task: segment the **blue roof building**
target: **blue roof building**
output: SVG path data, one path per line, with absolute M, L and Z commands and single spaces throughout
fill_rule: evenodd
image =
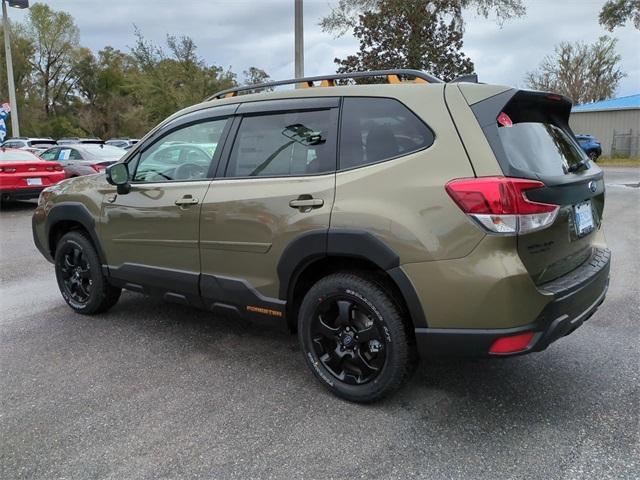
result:
M 607 100 L 579 105 L 572 107 L 569 123 L 575 134 L 590 134 L 596 137 L 601 143 L 603 156 L 620 155 L 638 156 L 640 132 L 640 93 Z
M 632 95 L 585 104 L 577 105 L 572 108 L 572 112 L 587 112 L 604 111 L 617 110 L 636 109 L 640 109 L 640 93 L 638 94 Z

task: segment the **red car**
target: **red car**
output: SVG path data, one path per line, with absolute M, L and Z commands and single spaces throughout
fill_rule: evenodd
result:
M 63 168 L 58 162 L 44 161 L 33 153 L 23 150 L 7 148 L 0 148 L 0 203 L 16 199 L 24 199 L 37 198 L 42 190 L 47 187 L 53 185 L 66 178 Z

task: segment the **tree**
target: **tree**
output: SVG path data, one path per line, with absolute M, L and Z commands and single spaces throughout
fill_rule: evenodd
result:
M 12 59 L 16 94 L 19 104 L 21 104 L 30 88 L 32 69 L 30 59 L 34 52 L 33 42 L 25 33 L 22 25 L 11 23 L 10 27 L 11 37 Z M 8 92 L 5 51 L 4 44 L 4 34 L 2 24 L 0 26 L 0 101 L 4 102 L 8 100 L 5 96 Z
M 218 66 L 208 66 L 197 54 L 197 46 L 189 36 L 178 37 L 167 35 L 168 54 L 162 47 L 156 46 L 145 40 L 141 32 L 136 29 L 136 44 L 131 50 L 131 54 L 139 68 L 138 72 L 131 77 L 130 85 L 137 102 L 144 107 L 150 124 L 156 123 L 180 109 L 201 101 L 213 93 L 236 85 L 235 74 Z
M 636 29 L 640 29 L 640 0 L 608 0 L 604 5 L 599 15 L 599 23 L 610 31 L 612 31 L 617 27 L 624 25 L 628 20 L 632 20 Z
M 485 18 L 494 13 L 499 23 L 511 18 L 525 15 L 526 9 L 521 0 L 424 0 L 416 3 L 420 9 L 425 8 L 430 12 L 452 17 L 454 24 L 462 34 L 464 27 L 464 22 L 462 16 L 462 10 L 475 7 L 477 13 Z M 331 32 L 337 36 L 341 36 L 358 25 L 359 15 L 367 12 L 378 13 L 386 0 L 338 0 L 337 5 L 331 9 L 330 13 L 320 21 L 320 25 L 325 32 Z
M 79 31 L 72 16 L 65 12 L 54 11 L 47 5 L 40 3 L 35 3 L 29 10 L 26 31 L 33 43 L 34 53 L 30 60 L 31 65 L 35 71 L 34 83 L 41 98 L 43 110 L 48 118 L 58 106 L 64 105 L 73 91 L 75 85 L 72 66 L 79 47 Z
M 535 89 L 556 92 L 567 96 L 578 104 L 603 100 L 613 96 L 617 88 L 619 82 L 625 75 L 618 66 L 622 56 L 616 53 L 616 39 L 606 36 L 602 36 L 593 44 L 563 42 L 556 46 L 554 54 L 544 58 L 536 71 L 527 73 L 526 79 L 530 87 Z
M 244 83 L 246 85 L 254 85 L 268 82 L 270 80 L 270 76 L 263 70 L 259 68 L 251 66 L 248 70 L 243 71 Z
M 425 7 L 425 0 L 387 0 L 380 3 L 376 12 L 370 11 L 360 15 L 358 24 L 354 28 L 354 35 L 359 39 L 360 45 L 359 52 L 344 59 L 334 59 L 339 66 L 338 73 L 343 73 L 355 71 L 400 68 L 408 68 L 427 71 L 446 80 L 450 80 L 462 74 L 473 72 L 473 62 L 461 52 L 462 44 L 462 33 L 457 27 L 455 18 L 447 21 L 436 11 Z
M 83 103 L 78 108 L 78 115 L 84 128 L 90 135 L 105 138 L 116 136 L 125 129 L 124 115 L 134 107 L 133 100 L 129 90 L 128 77 L 137 69 L 131 56 L 108 46 L 99 52 L 97 58 L 89 49 L 82 49 L 74 66 L 74 70 L 76 77 L 76 89 Z

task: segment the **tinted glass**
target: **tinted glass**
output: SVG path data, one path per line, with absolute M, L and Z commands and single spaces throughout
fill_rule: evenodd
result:
M 59 149 L 55 148 L 47 150 L 41 154 L 41 158 L 45 159 L 43 160 L 53 161 L 57 160 L 57 157 Z
M 24 145 L 25 147 L 25 142 L 17 141 L 8 141 L 3 144 L 3 147 L 8 148 L 22 148 Z
M 572 138 L 571 134 L 565 131 L 561 127 L 550 123 L 528 122 L 521 122 L 509 127 L 503 126 L 498 128 L 499 135 L 507 156 L 511 165 L 519 169 L 536 173 L 548 175 L 562 175 L 566 173 L 568 166 L 575 164 L 585 159 L 583 151 Z
M 350 168 L 377 162 L 413 152 L 430 146 L 434 140 L 434 136 L 430 129 L 414 114 L 398 101 L 393 99 L 379 98 L 358 98 L 344 98 L 343 105 L 340 146 L 340 169 Z
M 136 182 L 156 182 L 198 180 L 207 178 L 211 164 L 225 126 L 228 120 L 224 118 L 195 124 L 181 128 L 165 136 L 143 152 L 139 159 L 133 179 Z
M 83 156 L 81 154 L 81 153 L 74 149 L 70 149 L 69 156 L 68 158 L 71 160 L 82 160 L 83 158 Z
M 102 145 L 84 144 L 81 149 L 93 155 L 104 158 L 120 158 L 127 152 L 123 149 L 112 145 Z
M 226 173 L 227 177 L 273 176 L 306 175 L 335 171 L 335 139 L 334 134 L 337 115 L 337 109 L 322 110 L 297 112 L 244 117 L 240 126 L 234 143 Z

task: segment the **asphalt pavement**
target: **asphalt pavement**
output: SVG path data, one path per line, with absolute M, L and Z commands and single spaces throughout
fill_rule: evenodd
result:
M 296 338 L 275 326 L 214 317 L 208 313 L 125 292 L 113 310 L 94 318 L 73 314 L 58 293 L 52 266 L 33 247 L 30 224 L 33 203 L 14 204 L 0 212 L 0 479 L 243 479 L 256 478 L 381 479 L 394 478 L 475 479 L 516 478 L 573 479 L 639 479 L 640 471 L 640 169 L 607 168 L 606 175 L 605 233 L 613 254 L 610 291 L 602 307 L 582 328 L 539 353 L 503 360 L 430 360 L 423 363 L 408 385 L 392 398 L 370 406 L 351 404 L 331 396 L 312 377 L 303 362 Z

